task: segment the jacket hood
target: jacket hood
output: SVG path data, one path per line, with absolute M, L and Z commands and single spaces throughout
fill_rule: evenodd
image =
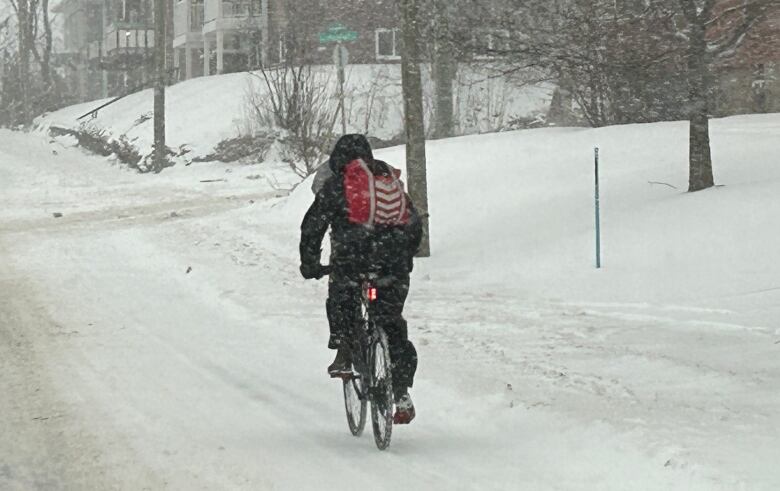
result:
M 337 174 L 341 173 L 345 166 L 354 160 L 361 158 L 367 161 L 373 161 L 373 155 L 370 144 L 365 136 L 360 134 L 349 134 L 341 137 L 336 144 L 330 158 L 329 165 L 332 171 Z
M 386 162 L 378 159 L 374 159 L 373 164 L 368 166 L 374 174 L 385 175 L 392 177 L 396 179 L 401 179 L 402 174 L 401 170 L 395 168 Z

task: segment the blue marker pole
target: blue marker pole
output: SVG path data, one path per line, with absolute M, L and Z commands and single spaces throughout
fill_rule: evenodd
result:
M 595 214 L 596 236 L 596 265 L 597 269 L 601 269 L 601 254 L 600 221 L 600 204 L 599 181 L 599 148 L 595 146 Z

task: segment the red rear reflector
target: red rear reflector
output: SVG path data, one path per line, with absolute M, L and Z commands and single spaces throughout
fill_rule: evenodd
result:
M 367 289 L 367 296 L 368 300 L 372 301 L 376 301 L 377 299 L 377 289 L 373 287 Z

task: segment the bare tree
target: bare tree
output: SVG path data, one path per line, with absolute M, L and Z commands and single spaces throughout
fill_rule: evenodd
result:
M 721 60 L 733 55 L 750 31 L 758 24 L 765 19 L 770 6 L 780 7 L 778 0 L 742 0 L 734 1 L 700 0 L 678 0 L 678 5 L 684 21 L 678 33 L 686 44 L 690 131 L 689 138 L 689 192 L 699 191 L 713 186 L 714 180 L 710 145 L 709 126 L 710 102 L 714 86 L 713 67 Z
M 714 185 L 709 138 L 709 114 L 717 64 L 734 54 L 751 30 L 765 18 L 770 6 L 780 7 L 779 0 L 525 0 L 521 2 L 507 2 L 503 15 L 498 16 L 505 30 L 511 34 L 506 43 L 494 51 L 511 59 L 511 70 L 540 69 L 566 87 L 589 123 L 594 126 L 621 123 L 687 118 L 690 122 L 689 191 L 697 191 Z
M 32 119 L 32 113 L 30 99 L 31 78 L 30 73 L 30 61 L 31 53 L 34 48 L 35 30 L 37 25 L 35 12 L 37 11 L 37 0 L 10 0 L 12 6 L 16 15 L 17 27 L 17 65 L 19 85 L 20 113 L 20 119 L 23 124 L 29 124 Z
M 559 89 L 554 101 L 560 105 L 573 98 L 587 122 L 594 126 L 632 122 L 644 122 L 675 118 L 680 95 L 669 88 L 684 84 L 681 76 L 677 85 L 669 75 L 680 71 L 674 69 L 679 42 L 674 36 L 673 21 L 675 13 L 655 0 L 640 2 L 605 0 L 568 0 L 564 1 L 526 0 L 520 3 L 507 2 L 501 10 L 493 11 L 504 37 L 488 46 L 479 46 L 485 53 L 503 58 L 508 64 L 508 72 L 533 71 L 558 83 Z M 572 118 L 561 108 L 552 108 L 551 115 L 565 122 Z
M 419 42 L 419 0 L 401 0 L 400 4 L 403 28 L 402 74 L 405 123 L 407 141 L 406 148 L 407 171 L 409 175 L 409 193 L 422 218 L 423 226 L 423 236 L 419 256 L 427 258 L 431 254 L 429 232 L 425 136 Z
M 433 133 L 435 138 L 444 138 L 454 136 L 455 126 L 454 103 L 454 85 L 457 79 L 458 67 L 457 51 L 455 47 L 457 32 L 451 24 L 457 17 L 453 11 L 457 4 L 451 0 L 429 0 L 428 10 L 432 13 L 432 47 L 431 51 L 432 73 L 435 90 L 434 115 Z
M 4 41 L 4 50 L 10 50 L 13 55 L 4 61 L 7 65 L 12 64 L 15 71 L 15 81 L 12 94 L 7 87 L 3 87 L 4 97 L 11 100 L 14 116 L 3 117 L 5 123 L 22 124 L 29 124 L 35 113 L 50 110 L 55 102 L 55 74 L 52 68 L 53 34 L 49 12 L 49 0 L 9 0 L 14 15 L 0 22 L 0 31 L 7 33 L 13 28 L 15 32 L 15 42 L 11 43 L 9 38 Z M 34 60 L 37 64 L 38 69 L 30 65 Z M 8 101 L 4 101 L 4 105 L 8 110 Z
M 43 51 L 40 57 L 40 63 L 41 75 L 45 97 L 48 99 L 53 96 L 53 84 L 51 70 L 51 61 L 53 46 L 53 36 L 51 22 L 49 15 L 49 0 L 41 0 L 41 12 L 44 32 Z
M 294 171 L 301 177 L 309 176 L 323 160 L 333 139 L 338 112 L 335 105 L 336 92 L 328 74 L 319 72 L 310 65 L 290 61 L 271 69 L 262 68 L 259 74 L 250 72 L 261 84 L 252 83 L 248 89 L 246 98 L 253 128 L 275 128 L 282 131 L 280 139 L 289 154 L 286 159 Z
M 155 66 L 154 101 L 154 118 L 153 122 L 154 140 L 154 155 L 153 159 L 155 172 L 161 172 L 168 164 L 168 150 L 166 142 L 165 89 L 168 79 L 166 67 L 167 55 L 167 38 L 166 34 L 167 2 L 163 0 L 154 0 L 155 38 L 155 48 L 154 52 Z

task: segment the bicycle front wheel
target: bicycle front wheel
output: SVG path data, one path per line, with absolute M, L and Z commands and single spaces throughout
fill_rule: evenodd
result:
M 344 399 L 348 425 L 353 436 L 360 437 L 365 427 L 367 411 L 367 400 L 364 381 L 362 377 L 358 375 L 358 377 L 353 377 L 349 379 L 345 379 L 343 383 Z
M 391 365 L 391 361 L 387 336 L 382 329 L 377 328 L 378 335 L 371 345 L 371 395 L 372 421 L 375 443 L 380 450 L 385 450 L 390 444 L 393 422 L 393 395 Z

